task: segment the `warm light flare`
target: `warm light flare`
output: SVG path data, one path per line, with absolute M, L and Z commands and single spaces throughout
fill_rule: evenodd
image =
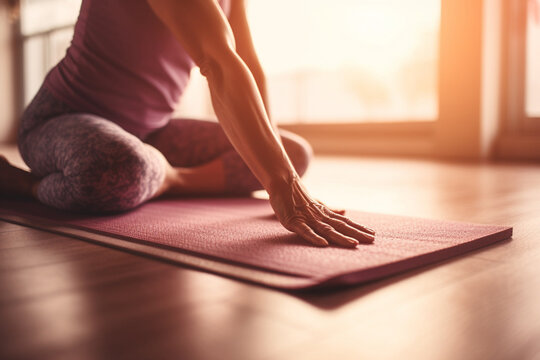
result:
M 435 119 L 437 110 L 436 83 L 438 36 L 440 17 L 440 0 L 428 0 L 403 1 L 395 0 L 336 0 L 331 3 L 321 0 L 300 1 L 280 0 L 271 1 L 251 0 L 248 4 L 248 8 L 253 37 L 262 63 L 270 78 L 270 90 L 274 114 L 279 120 L 336 121 L 358 121 L 362 119 Z
M 252 31 L 259 54 L 268 71 L 274 73 L 295 70 L 299 68 L 320 69 L 334 69 L 347 65 L 365 66 L 385 74 L 399 63 L 414 55 L 421 46 L 431 57 L 436 56 L 434 42 L 437 38 L 440 15 L 440 0 L 417 0 L 413 1 L 385 0 L 372 1 L 366 0 L 338 0 L 331 3 L 320 0 L 303 1 L 275 0 L 271 2 L 260 0 L 251 0 L 248 4 Z

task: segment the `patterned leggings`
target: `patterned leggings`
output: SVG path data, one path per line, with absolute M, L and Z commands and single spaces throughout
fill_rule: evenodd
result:
M 55 208 L 74 211 L 98 212 L 122 211 L 134 208 L 152 197 L 163 184 L 167 160 L 174 167 L 192 167 L 204 164 L 218 158 L 222 161 L 225 177 L 225 194 L 243 195 L 263 188 L 231 145 L 218 123 L 191 119 L 174 119 L 166 126 L 149 135 L 144 142 L 112 122 L 91 114 L 77 113 L 51 95 L 46 88 L 42 87 L 27 108 L 22 117 L 19 133 L 19 148 L 22 156 L 34 175 L 41 179 L 37 189 L 37 196 L 40 202 Z M 311 157 L 311 148 L 301 137 L 282 131 L 281 136 L 285 149 L 300 176 L 304 173 Z

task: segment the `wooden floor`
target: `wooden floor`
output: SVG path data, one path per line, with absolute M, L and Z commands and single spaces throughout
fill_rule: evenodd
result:
M 486 223 L 514 225 L 514 235 L 512 240 L 448 261 L 380 281 L 335 292 L 290 294 L 256 286 L 73 239 L 7 223 L 0 221 L 0 359 L 13 359 L 294 359 L 540 359 L 540 166 L 532 164 L 472 164 L 444 163 L 421 160 L 385 159 L 320 158 L 314 164 L 306 180 L 313 194 L 333 205 L 369 211 Z

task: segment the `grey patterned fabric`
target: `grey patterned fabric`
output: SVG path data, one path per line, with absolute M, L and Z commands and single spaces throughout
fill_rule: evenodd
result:
M 124 211 L 135 207 L 151 198 L 161 186 L 165 177 L 166 161 L 176 167 L 189 167 L 201 165 L 217 158 L 222 160 L 225 172 L 226 194 L 247 194 L 262 187 L 230 143 L 218 123 L 207 121 L 187 119 L 173 119 L 164 127 L 149 135 L 144 141 L 127 132 L 113 122 L 91 114 L 79 113 L 54 97 L 46 88 L 42 87 L 22 116 L 19 134 L 19 148 L 22 156 L 34 175 L 42 178 L 37 190 L 38 200 L 47 205 L 64 210 L 96 212 Z M 300 175 L 305 172 L 311 156 L 311 150 L 304 140 L 292 134 L 283 132 L 282 137 L 284 145 Z

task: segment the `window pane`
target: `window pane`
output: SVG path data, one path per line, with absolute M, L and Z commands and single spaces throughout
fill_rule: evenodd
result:
M 81 0 L 26 0 L 22 1 L 21 18 L 21 33 L 26 36 L 37 33 L 49 31 L 49 30 L 73 24 L 75 22 L 81 6 Z
M 249 0 L 248 7 L 252 33 L 259 56 L 267 74 L 273 118 L 281 122 L 338 122 L 416 120 L 434 120 L 437 116 L 437 83 L 438 41 L 440 18 L 440 0 L 335 0 L 330 2 L 326 0 Z
M 527 61 L 526 76 L 527 80 L 526 89 L 526 111 L 528 116 L 536 117 L 540 117 L 540 2 L 537 0 L 529 0 L 529 12 L 527 30 Z
M 26 0 L 21 3 L 21 17 L 20 28 L 23 41 L 23 71 L 24 103 L 28 104 L 35 95 L 48 71 L 63 57 L 72 37 L 73 31 L 72 26 L 75 22 L 81 5 L 81 0 Z

